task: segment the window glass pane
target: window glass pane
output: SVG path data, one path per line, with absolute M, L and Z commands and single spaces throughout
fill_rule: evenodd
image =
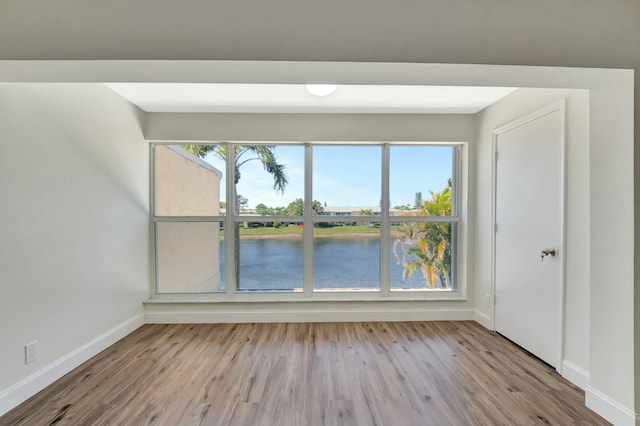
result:
M 304 147 L 299 145 L 295 146 L 287 145 L 234 145 L 236 172 L 235 176 L 237 200 L 240 215 L 247 216 L 255 215 L 268 216 L 299 216 L 303 215 L 304 191 Z
M 219 143 L 210 145 L 154 145 L 155 214 L 160 221 L 156 223 L 156 293 L 207 293 L 224 292 L 224 223 L 218 220 L 210 222 L 162 222 L 162 216 L 222 216 L 227 214 L 225 181 L 227 149 L 234 151 L 229 159 L 235 164 L 234 183 L 237 196 L 228 212 L 236 225 L 227 231 L 227 243 L 236 247 L 228 266 L 235 271 L 238 292 L 266 291 L 303 292 L 304 262 L 303 226 L 304 216 L 305 147 L 301 145 L 246 145 Z M 380 291 L 381 228 L 382 222 L 382 156 L 384 151 L 381 145 L 314 145 L 313 150 L 312 192 L 313 196 L 313 253 L 313 291 Z M 454 216 L 454 147 L 427 145 L 393 145 L 389 147 L 390 245 L 381 248 L 390 255 L 389 275 L 391 291 L 450 291 L 456 289 L 456 218 L 445 218 L 454 222 L 427 222 L 419 216 L 440 217 Z
M 158 293 L 207 293 L 224 291 L 223 254 L 223 242 L 221 238 L 221 222 L 156 222 L 156 280 Z
M 352 290 L 379 290 L 380 284 L 380 231 L 377 225 L 371 224 L 357 223 L 355 226 L 349 225 L 321 228 L 314 228 L 314 255 L 313 280 L 314 290 L 337 290 L 341 291 Z
M 215 216 L 220 215 L 220 201 L 224 199 L 221 190 L 225 187 L 224 170 L 224 162 L 219 161 L 214 165 L 210 160 L 215 157 L 215 152 L 221 150 L 219 145 L 186 145 L 182 146 L 174 145 L 155 145 L 154 149 L 155 161 L 155 194 L 156 198 L 155 211 L 156 216 Z M 198 155 L 204 156 L 203 160 Z M 199 154 L 194 156 L 193 152 Z
M 390 216 L 410 215 L 437 216 L 447 216 L 451 215 L 453 164 L 453 146 L 390 146 Z
M 313 146 L 313 194 L 314 204 L 318 207 L 314 209 L 314 215 L 344 216 L 375 215 L 380 215 L 381 193 L 381 156 L 382 148 L 378 146 Z
M 239 274 L 238 291 L 302 291 L 303 283 L 303 259 L 302 224 L 298 222 L 272 222 L 260 223 L 244 222 L 238 227 L 240 240 L 239 247 Z
M 455 239 L 455 223 L 411 222 L 392 224 L 391 247 L 391 290 L 450 290 L 455 289 L 452 267 L 455 263 L 455 248 L 452 243 Z

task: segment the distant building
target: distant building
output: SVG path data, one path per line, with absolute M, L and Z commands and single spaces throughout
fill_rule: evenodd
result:
M 361 216 L 361 212 L 364 210 L 371 210 L 373 216 L 381 216 L 381 207 L 363 207 L 345 206 L 335 207 L 329 206 L 331 207 L 324 207 L 324 212 L 319 215 L 326 216 Z M 420 211 L 417 209 L 406 210 L 400 209 L 390 209 L 389 212 L 390 216 L 395 216 L 412 215 L 417 213 Z

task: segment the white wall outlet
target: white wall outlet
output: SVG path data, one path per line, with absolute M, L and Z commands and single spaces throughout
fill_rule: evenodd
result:
M 37 351 L 38 347 L 38 343 L 36 340 L 25 345 L 25 363 L 28 364 L 36 360 L 38 355 Z

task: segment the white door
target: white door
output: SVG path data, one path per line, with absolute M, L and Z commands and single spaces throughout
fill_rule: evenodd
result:
M 498 332 L 556 368 L 560 369 L 563 319 L 563 206 L 564 108 L 562 103 L 537 112 L 494 131 L 495 148 L 497 152 L 495 167 L 495 241 L 494 275 L 495 279 L 495 327 Z

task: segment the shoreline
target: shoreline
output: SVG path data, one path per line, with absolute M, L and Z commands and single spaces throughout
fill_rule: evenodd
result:
M 250 234 L 240 235 L 240 240 L 276 239 L 284 239 L 288 240 L 295 239 L 303 240 L 303 233 L 299 234 L 258 234 L 252 235 Z M 381 235 L 374 233 L 354 232 L 352 233 L 321 234 L 314 235 L 314 238 L 337 238 L 335 239 L 343 238 L 347 239 L 362 238 L 366 238 L 379 239 Z M 221 235 L 220 240 L 222 241 L 226 238 Z M 392 233 L 391 238 L 397 238 Z

